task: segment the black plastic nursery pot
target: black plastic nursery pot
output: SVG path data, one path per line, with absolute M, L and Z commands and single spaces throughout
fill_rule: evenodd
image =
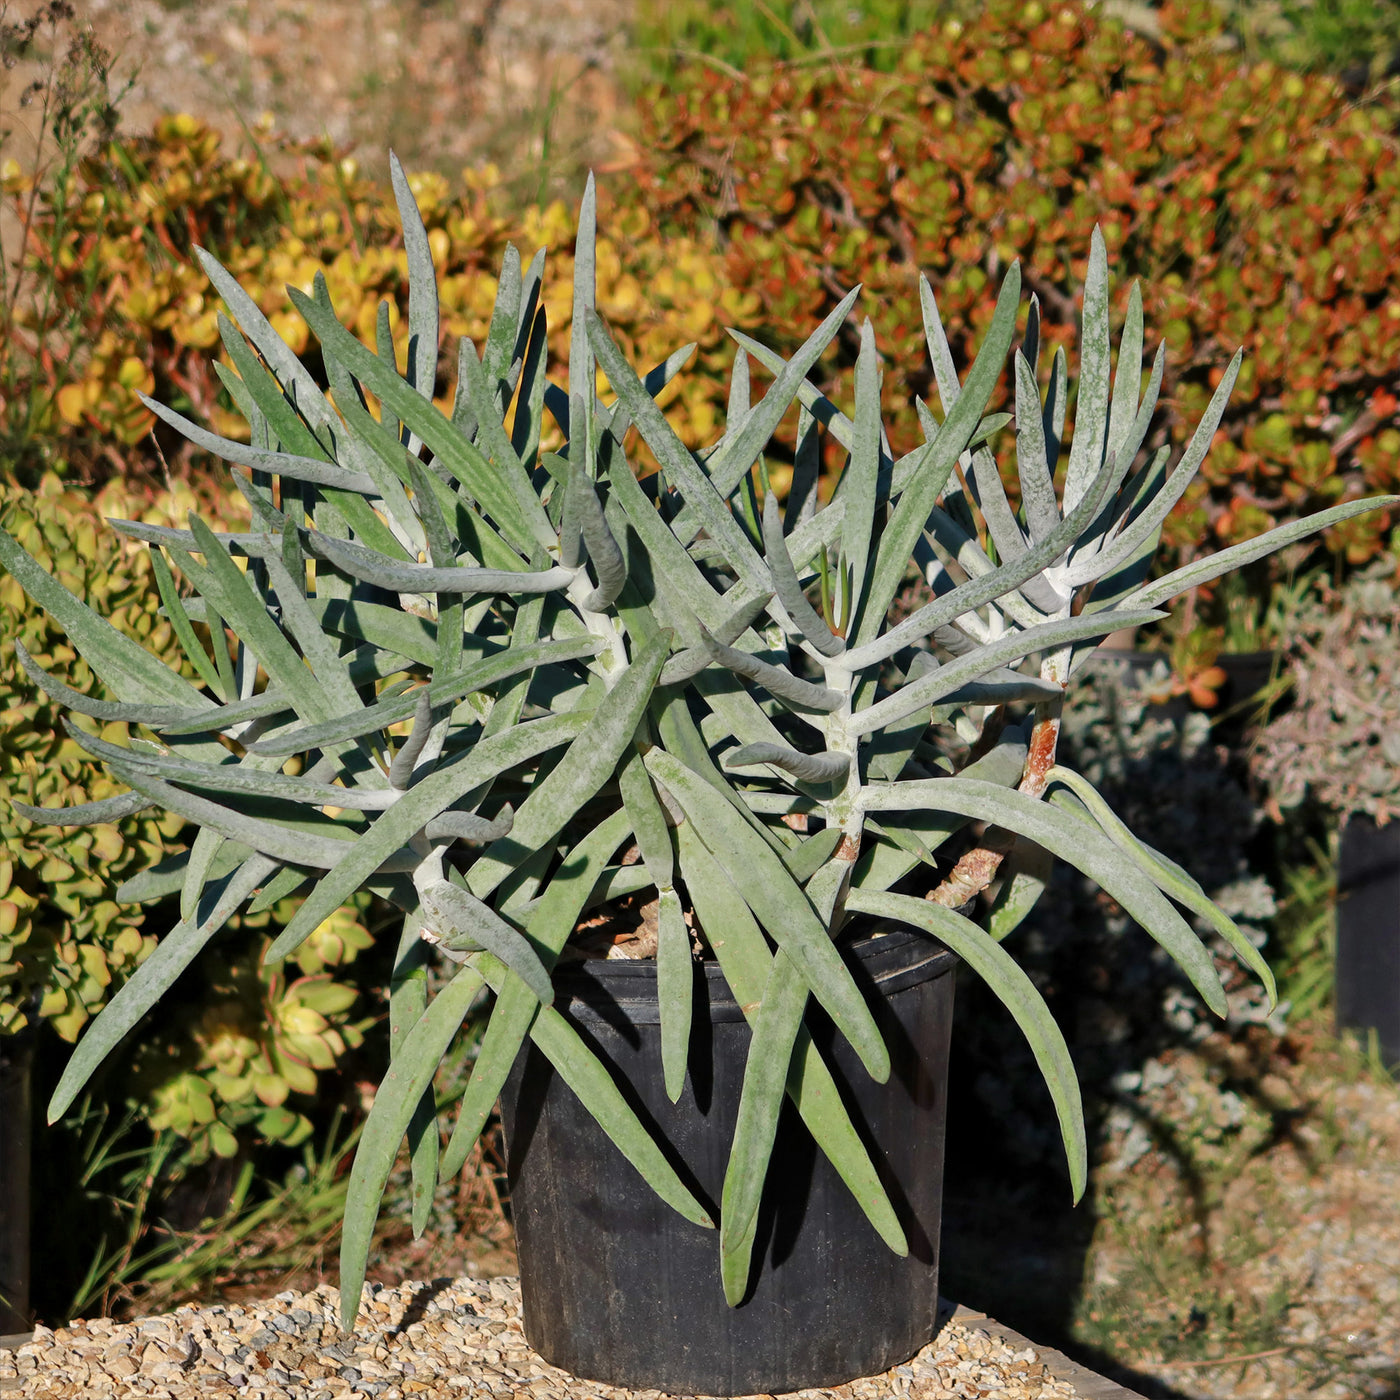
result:
M 725 1305 L 716 1232 L 691 1224 L 655 1196 L 535 1049 L 518 1059 L 501 1099 L 527 1340 L 546 1360 L 582 1378 L 631 1388 L 708 1395 L 770 1394 L 836 1384 L 881 1372 L 910 1358 L 935 1336 L 948 1048 L 952 1017 L 955 957 L 925 937 L 901 931 L 861 937 L 844 953 L 883 1030 L 894 1068 L 886 1085 L 875 1084 L 824 1017 L 809 1009 L 809 1024 L 883 1178 L 911 1246 L 907 1257 L 896 1256 L 882 1241 L 788 1103 L 782 1115 L 764 1196 L 749 1292 L 738 1308 Z M 598 1053 L 715 1219 L 737 1113 L 750 1031 L 717 966 L 697 967 L 698 993 L 687 1089 L 673 1106 L 663 1090 L 655 968 L 651 961 L 590 961 L 556 976 L 556 1004 Z
M 1336 968 L 1336 1015 L 1338 1027 L 1375 1034 L 1380 1055 L 1388 1067 L 1400 1066 L 1400 820 L 1378 827 L 1368 816 L 1357 814 L 1350 817 L 1342 831 L 1338 865 Z
M 32 1122 L 32 1077 L 34 1058 L 34 1033 L 29 1028 L 14 1035 L 0 1037 L 0 1335 L 19 1334 L 30 1327 L 30 1237 Z

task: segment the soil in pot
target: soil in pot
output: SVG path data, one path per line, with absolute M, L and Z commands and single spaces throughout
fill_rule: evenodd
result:
M 882 1026 L 894 1065 L 888 1084 L 876 1085 L 823 1017 L 809 1009 L 809 1023 L 901 1217 L 911 1250 L 903 1259 L 889 1251 L 788 1104 L 782 1117 L 768 1177 L 749 1294 L 737 1309 L 725 1305 L 715 1233 L 689 1223 L 654 1196 L 536 1050 L 521 1054 L 502 1096 L 510 1190 L 519 1251 L 526 1337 L 545 1359 L 581 1377 L 636 1389 L 715 1395 L 774 1393 L 838 1384 L 901 1364 L 932 1339 L 937 1327 L 937 1267 L 947 1063 L 956 959 L 926 938 L 900 931 L 858 939 L 845 953 Z M 748 1027 L 716 965 L 701 964 L 689 1079 L 679 1104 L 670 1104 L 663 1088 L 654 962 L 594 960 L 559 975 L 556 1004 L 600 1055 L 702 1201 L 717 1213 L 750 1036 Z

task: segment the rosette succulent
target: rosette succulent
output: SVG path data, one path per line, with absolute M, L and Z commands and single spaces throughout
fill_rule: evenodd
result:
M 288 294 L 319 346 L 320 362 L 297 357 L 238 283 L 207 253 L 199 256 L 224 305 L 222 381 L 252 429 L 249 445 L 214 435 L 158 403 L 147 407 L 193 442 L 233 464 L 251 516 L 243 532 L 114 525 L 148 544 L 164 609 L 199 679 L 191 684 L 109 626 L 0 534 L 0 563 L 62 624 L 115 699 L 78 694 L 23 656 L 34 682 L 81 717 L 131 726 L 129 743 L 111 743 L 75 718 L 72 737 L 129 790 L 68 810 L 20 808 L 31 820 L 78 825 L 157 806 L 200 828 L 182 864 L 181 918 L 82 1037 L 49 1109 L 55 1115 L 236 910 L 304 896 L 268 955 L 282 960 L 360 889 L 390 899 L 404 915 L 391 996 L 391 1062 L 361 1136 L 349 1189 L 341 1263 L 344 1318 L 353 1320 L 383 1186 L 407 1134 L 420 1229 L 438 1179 L 465 1161 L 524 1042 L 532 1040 L 653 1190 L 699 1226 L 716 1223 L 553 998 L 552 970 L 588 911 L 634 895 L 654 902 L 665 1080 L 672 1099 L 684 1093 L 696 956 L 716 959 L 753 1029 L 717 1226 L 726 1296 L 743 1297 L 775 1124 L 787 1095 L 891 1248 L 907 1247 L 898 1219 L 803 1018 L 818 1004 L 878 1080 L 891 1064 L 875 1020 L 836 943 L 854 921 L 899 921 L 942 941 L 998 992 L 1028 1037 L 1056 1105 L 1076 1193 L 1083 1190 L 1087 1159 L 1077 1081 L 1063 1039 L 1031 982 L 1001 942 L 1039 895 L 1054 856 L 1088 873 L 1171 953 L 1215 1012 L 1226 1007 L 1214 962 L 1183 912 L 1204 916 L 1267 984 L 1270 973 L 1253 945 L 1187 875 L 1126 830 L 1085 779 L 1055 763 L 1063 690 L 1100 638 L 1157 619 L 1173 595 L 1379 503 L 1352 501 L 1151 581 L 1147 572 L 1161 524 L 1201 467 L 1240 364 L 1236 356 L 1178 463 L 1164 447 L 1140 460 L 1163 375 L 1160 349 L 1144 384 L 1142 300 L 1134 289 L 1111 373 L 1108 261 L 1097 234 L 1089 257 L 1073 438 L 1065 453 L 1068 362 L 1062 349 L 1042 365 L 1037 302 L 1020 322 L 1020 271 L 1010 268 L 977 358 L 960 379 L 927 281 L 920 285 L 940 412 L 920 404 L 926 441 L 896 460 L 880 423 L 881 364 L 871 323 L 860 326 L 852 413 L 846 414 L 807 378 L 854 308 L 850 292 L 789 359 L 740 334 L 723 437 L 698 452 L 681 442 L 656 401 L 690 351 L 639 371 L 594 310 L 594 191 L 589 181 L 576 240 L 568 387 L 548 378 L 542 252 L 527 266 L 507 251 L 486 343 L 461 342 L 451 412 L 434 405 L 440 332 L 432 254 L 405 176 L 393 164 L 410 279 L 406 347 L 394 346 L 385 307 L 374 349 L 341 325 L 323 279 Z M 494 998 L 479 1055 L 443 1150 L 433 1071 L 482 997 Z M 761 455 L 795 403 L 798 440 L 786 499 L 769 489 Z M 986 410 L 1011 356 L 1017 507 L 993 455 L 1013 416 Z M 888 615 L 912 565 L 923 570 L 932 598 L 897 624 Z M 817 470 L 830 441 L 847 453 L 834 493 L 819 505 Z M 939 848 L 969 823 L 983 826 L 949 870 Z M 951 773 L 938 736 L 957 732 L 970 760 Z M 968 902 L 997 879 L 1000 891 L 980 922 Z M 451 972 L 430 998 L 425 968 L 436 958 Z M 751 396 L 751 362 L 773 377 L 762 398 Z M 639 443 L 659 468 L 637 476 Z

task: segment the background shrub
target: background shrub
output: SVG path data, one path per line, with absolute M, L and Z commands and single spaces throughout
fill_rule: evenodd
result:
M 1142 278 L 1146 322 L 1161 329 L 1169 353 L 1163 432 L 1174 435 L 1199 415 L 1236 346 L 1245 348 L 1244 370 L 1207 468 L 1167 525 L 1166 545 L 1179 558 L 1240 540 L 1339 499 L 1393 488 L 1400 477 L 1395 373 L 1400 362 L 1400 210 L 1394 98 L 1380 93 L 1359 103 L 1326 74 L 1289 73 L 1221 46 L 1222 25 L 1206 2 L 1163 5 L 1156 44 L 1079 5 L 993 0 L 975 22 L 952 19 L 913 37 L 893 74 L 848 64 L 769 66 L 735 77 L 695 64 L 647 94 L 635 181 L 665 234 L 714 232 L 723 250 L 726 280 L 759 296 L 765 330 L 788 344 L 858 281 L 891 363 L 884 387 L 897 452 L 918 440 L 910 397 L 930 392 L 914 270 L 927 271 L 946 321 L 972 345 L 990 318 L 1000 268 L 1015 257 L 1041 299 L 1052 344 L 1071 338 L 1077 309 L 1061 290 L 1082 278 L 1092 225 L 1101 225 L 1113 259 L 1120 313 L 1133 278 Z M 1329 533 L 1325 548 L 1350 565 L 1376 553 L 1390 521 L 1375 514 Z
M 218 302 L 191 250 L 204 246 L 224 263 L 313 369 L 319 357 L 303 322 L 289 311 L 287 284 L 309 291 L 316 271 L 324 272 L 340 318 L 374 344 L 379 303 L 386 300 L 395 333 L 407 308 L 407 261 L 386 179 L 370 180 L 353 160 L 322 146 L 271 152 L 297 164 L 286 180 L 275 180 L 261 157 L 228 156 L 217 133 L 189 115 L 163 119 L 148 136 L 111 142 L 80 165 L 70 187 L 43 189 L 35 210 L 29 256 L 55 288 L 48 324 L 36 325 L 34 308 L 21 308 L 18 318 L 33 343 L 51 339 L 66 324 L 60 351 L 34 361 L 32 373 L 51 379 L 53 412 L 42 428 L 62 438 L 64 459 L 97 478 L 130 469 L 132 453 L 156 422 L 134 396 L 139 388 L 232 436 L 248 432 L 225 395 L 212 364 L 221 355 Z M 726 287 L 711 241 L 703 237 L 659 238 L 643 204 L 604 199 L 597 254 L 599 305 L 621 342 L 649 364 L 659 362 L 685 342 L 698 343 L 700 365 L 672 392 L 678 425 L 691 443 L 711 435 L 723 398 L 722 373 L 729 356 L 721 325 L 758 325 L 758 294 Z M 463 172 L 464 191 L 453 195 L 446 177 L 428 171 L 409 177 L 426 222 L 439 278 L 444 334 L 438 384 L 440 405 L 450 409 L 459 337 L 485 338 L 502 252 L 513 241 L 527 261 L 541 246 L 552 248 L 543 294 L 555 362 L 566 361 L 571 311 L 573 213 L 560 201 L 507 216 L 497 210 L 501 174 L 487 167 Z M 179 473 L 188 471 L 189 447 L 162 427 L 156 437 Z M 14 199 L 28 199 L 32 177 L 12 170 L 5 184 Z M 94 290 L 89 269 L 95 259 L 104 273 Z

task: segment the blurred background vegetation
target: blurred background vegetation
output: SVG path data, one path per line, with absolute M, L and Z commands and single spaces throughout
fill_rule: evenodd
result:
M 1203 479 L 1171 520 L 1165 546 L 1177 561 L 1348 496 L 1400 487 L 1400 189 L 1397 10 L 1356 0 L 1067 4 L 950 0 L 635 0 L 586 53 L 540 58 L 531 95 L 456 114 L 415 77 L 414 40 L 474 22 L 432 2 L 395 8 L 402 43 L 374 50 L 382 67 L 338 76 L 342 98 L 378 136 L 358 141 L 297 129 L 294 55 L 251 39 L 231 59 L 205 110 L 152 115 L 138 69 L 70 4 L 1 5 L 0 521 L 68 583 L 157 653 L 170 650 L 143 550 L 100 528 L 104 514 L 178 523 L 190 507 L 229 521 L 238 509 L 219 469 L 155 425 L 132 391 L 142 389 L 230 436 L 244 432 L 220 380 L 218 308 L 189 253 L 196 243 L 216 253 L 314 366 L 317 349 L 289 314 L 282 288 L 324 270 L 341 317 L 369 337 L 381 298 L 397 327 L 407 283 L 379 142 L 396 144 L 428 222 L 445 312 L 439 397 L 450 403 L 456 337 L 484 335 L 503 247 L 551 247 L 545 297 L 556 360 L 567 360 L 573 202 L 588 163 L 602 173 L 599 307 L 630 350 L 651 362 L 694 339 L 699 357 L 666 405 L 687 442 L 709 438 L 723 413 L 730 325 L 787 349 L 857 280 L 883 345 L 892 439 L 914 433 L 913 397 L 929 390 L 912 269 L 927 270 L 963 353 L 985 325 L 1000 265 L 1021 256 L 1053 344 L 1071 343 L 1090 228 L 1101 223 L 1113 254 L 1120 313 L 1134 276 L 1170 355 L 1160 441 L 1179 443 L 1239 343 L 1247 366 Z M 1192 1180 L 1237 1170 L 1289 1105 L 1238 1093 L 1239 1073 L 1198 1054 L 1205 1035 L 1248 1053 L 1256 1086 L 1291 1056 L 1289 1036 L 1327 1036 L 1337 829 L 1400 788 L 1391 756 L 1364 802 L 1293 784 L 1282 806 L 1269 784 L 1283 743 L 1295 772 L 1337 768 L 1295 719 L 1271 740 L 1253 687 L 1231 689 L 1229 654 L 1268 652 L 1262 703 L 1282 701 L 1308 647 L 1365 611 L 1348 586 L 1395 588 L 1395 521 L 1367 518 L 1196 599 L 1159 635 L 1136 639 L 1159 663 L 1136 678 L 1096 678 L 1067 728 L 1077 759 L 1126 805 L 1187 790 L 1171 853 L 1255 923 L 1292 1008 L 1288 1019 L 1245 1008 L 1227 1029 L 1200 1031 L 1170 976 L 1086 889 L 1057 889 L 1062 916 L 1040 921 L 1024 951 L 1043 985 L 1073 983 L 1057 970 L 1092 951 L 1141 1005 L 1134 1032 L 1105 1037 L 1092 1006 L 1060 1000 L 1097 1106 L 1101 1165 L 1161 1150 L 1136 1124 L 1171 1117 L 1177 1084 L 1197 1108 Z M 368 901 L 331 919 L 285 972 L 259 966 L 265 939 L 292 911 L 280 904 L 229 929 L 70 1120 L 39 1131 L 49 1208 L 35 1222 L 47 1266 L 33 1300 L 44 1321 L 312 1279 L 333 1251 L 349 1155 L 384 1046 L 385 914 Z M 0 577 L 0 1034 L 33 1043 L 40 1105 L 80 1031 L 176 916 L 169 904 L 119 904 L 115 885 L 183 843 L 179 820 L 142 817 L 78 834 L 19 821 L 6 798 L 57 806 L 107 795 L 14 660 L 15 639 L 80 690 L 95 683 L 64 637 Z M 487 1145 L 459 1181 L 442 1188 L 433 1229 L 416 1244 L 387 1213 L 385 1271 L 426 1274 L 512 1266 L 497 1148 Z M 1019 1102 L 1018 1048 L 985 1017 L 964 1053 L 966 1121 L 989 1115 L 1021 1164 L 1052 1162 L 1046 1105 Z M 1370 695 L 1400 695 L 1400 656 L 1369 633 L 1357 685 Z M 840 341 L 819 372 L 838 399 L 848 387 L 854 346 Z M 445 1102 L 461 1092 L 474 1052 L 470 1035 L 437 1087 Z M 175 0 L 152 1 L 148 32 L 195 19 Z M 1111 1349 L 1112 1330 L 1062 1315 L 1053 1325 Z M 1376 728 L 1358 727 L 1357 763 L 1375 763 Z

